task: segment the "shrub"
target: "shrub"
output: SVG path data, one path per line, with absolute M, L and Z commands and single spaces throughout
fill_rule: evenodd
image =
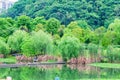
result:
M 5 54 L 5 55 L 10 53 L 10 49 L 8 45 L 2 40 L 0 38 L 0 54 Z
M 120 48 L 115 48 L 112 46 L 108 46 L 107 51 L 107 57 L 110 62 L 116 61 L 116 62 L 120 60 L 120 56 L 119 51 L 120 53 Z

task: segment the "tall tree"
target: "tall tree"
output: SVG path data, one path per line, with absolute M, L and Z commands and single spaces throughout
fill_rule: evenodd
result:
M 47 21 L 46 25 L 46 29 L 49 33 L 54 34 L 56 34 L 57 33 L 60 26 L 60 24 L 59 20 L 55 19 L 56 18 L 51 18 Z
M 62 54 L 63 59 L 66 60 L 71 59 L 73 57 L 77 58 L 79 54 L 79 50 L 80 46 L 79 43 L 80 43 L 78 39 L 74 37 L 66 36 L 68 37 L 63 37 L 60 43 L 59 42 L 59 47 Z

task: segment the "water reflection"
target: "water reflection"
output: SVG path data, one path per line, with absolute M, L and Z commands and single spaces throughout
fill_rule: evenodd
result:
M 88 66 L 80 65 L 48 65 L 40 66 L 36 65 L 38 66 L 28 67 L 12 68 L 0 68 L 0 79 L 3 79 L 7 77 L 7 76 L 11 76 L 13 79 L 14 80 L 55 80 L 55 77 L 59 77 L 60 79 L 61 80 L 70 80 L 85 79 L 96 79 L 100 78 L 101 80 L 101 78 L 106 79 L 120 79 L 120 69 L 114 69 L 100 68 Z

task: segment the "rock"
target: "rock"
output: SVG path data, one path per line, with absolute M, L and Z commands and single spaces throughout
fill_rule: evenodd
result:
M 33 62 L 33 58 L 32 57 L 28 57 L 27 60 L 29 62 Z
M 4 55 L 2 54 L 0 54 L 0 58 L 4 58 Z
M 42 62 L 42 57 L 44 56 L 38 56 L 38 62 Z
M 42 61 L 45 62 L 43 61 L 48 61 L 48 55 L 46 55 L 42 57 Z
M 77 59 L 75 58 L 71 58 L 67 63 L 73 64 L 77 64 Z
M 21 62 L 21 56 L 16 56 L 16 60 L 19 62 Z
M 21 57 L 20 61 L 25 62 L 29 61 L 27 60 L 29 59 L 25 56 L 21 56 Z
M 82 57 L 82 62 L 81 60 L 82 63 L 80 64 L 86 64 L 86 62 L 87 62 L 85 57 Z

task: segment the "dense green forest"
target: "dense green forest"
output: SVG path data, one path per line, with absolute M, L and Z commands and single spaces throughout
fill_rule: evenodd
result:
M 94 57 L 98 56 L 102 57 L 102 60 L 108 62 L 119 62 L 120 60 L 120 53 L 119 55 L 120 49 L 120 21 L 119 17 L 120 15 L 120 11 L 119 0 L 114 1 L 112 0 L 107 1 L 105 0 L 44 0 L 18 0 L 20 1 L 16 2 L 14 6 L 8 10 L 8 12 L 1 15 L 1 16 L 5 18 L 0 18 L 0 54 L 4 54 L 4 55 L 16 53 L 22 53 L 23 55 L 30 56 L 48 54 L 56 56 L 62 56 L 64 60 L 68 60 L 72 58 L 73 57 L 83 56 L 90 57 Z
M 44 16 L 46 20 L 50 18 L 53 17 L 59 20 L 62 24 L 67 25 L 72 21 L 78 20 L 82 20 L 87 22 L 92 28 L 96 28 L 101 26 L 108 27 L 109 24 L 116 18 L 120 17 L 120 0 L 88 0 L 18 0 L 13 7 L 8 10 L 6 14 L 2 15 L 2 16 L 15 18 L 16 16 L 25 15 L 29 16 L 29 17 L 33 18 L 41 16 Z
M 73 21 L 68 24 L 67 26 L 63 25 L 62 25 L 60 21 L 54 18 L 51 18 L 47 20 L 43 17 L 41 17 L 31 18 L 25 15 L 22 15 L 15 18 L 16 19 L 8 18 L 0 18 L 0 31 L 1 29 L 0 36 L 0 53 L 3 54 L 8 55 L 6 54 L 21 53 L 24 55 L 30 56 L 47 54 L 59 56 L 61 56 L 66 60 L 73 58 L 71 57 L 86 56 L 90 56 L 94 57 L 98 56 L 102 56 L 106 58 L 111 60 L 111 62 L 115 60 L 115 58 L 118 62 L 120 58 L 119 52 L 120 52 L 119 44 L 120 46 L 120 19 L 116 19 L 110 24 L 109 24 L 108 28 L 102 27 L 104 26 L 95 29 L 91 29 L 90 24 L 89 26 L 86 22 L 82 23 L 77 21 Z

